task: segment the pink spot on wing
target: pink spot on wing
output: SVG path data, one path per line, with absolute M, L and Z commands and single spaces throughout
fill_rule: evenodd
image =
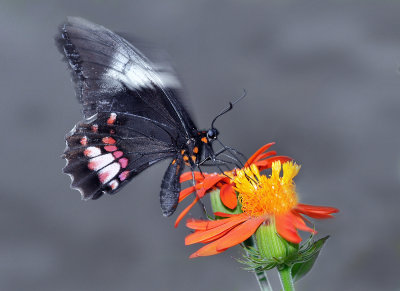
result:
M 97 156 L 101 154 L 101 150 L 99 148 L 95 147 L 88 147 L 88 148 L 84 150 L 84 155 L 87 157 L 93 157 Z
M 126 171 L 122 172 L 119 176 L 120 181 L 124 181 L 129 175 L 130 172 L 129 171 Z
M 93 171 L 99 164 L 100 163 L 96 161 L 92 161 L 88 163 L 88 168 Z
M 88 167 L 91 170 L 97 171 L 108 165 L 114 161 L 115 160 L 112 154 L 110 153 L 102 155 L 93 158 L 89 160 Z M 114 163 L 119 167 L 121 166 L 117 163 Z
M 102 184 L 106 184 L 107 183 L 117 175 L 120 170 L 120 164 L 115 162 L 111 164 L 100 170 L 98 174 L 99 179 Z
M 85 136 L 81 138 L 80 143 L 81 145 L 86 146 L 87 144 L 88 139 L 87 138 L 86 136 Z
M 117 114 L 116 116 L 116 113 L 111 113 L 110 116 L 107 121 L 107 124 L 111 125 L 115 122 Z
M 128 159 L 126 158 L 122 158 L 117 162 L 119 162 L 122 168 L 126 168 L 128 164 Z
M 111 137 L 104 137 L 102 140 L 103 143 L 108 144 L 114 144 L 116 143 L 115 139 L 114 139 Z
M 115 146 L 105 146 L 104 149 L 108 152 L 112 152 L 117 150 L 117 147 Z
M 123 152 L 121 151 L 117 151 L 113 153 L 113 156 L 117 159 L 123 156 Z
M 91 129 L 93 133 L 97 133 L 98 131 L 98 126 L 99 125 L 96 124 L 92 125 Z
M 113 129 L 111 129 L 110 132 L 110 134 L 115 134 L 115 130 Z
M 103 172 L 98 175 L 99 177 L 100 182 L 104 184 L 104 183 L 107 179 L 109 177 L 110 173 L 106 171 L 107 172 Z

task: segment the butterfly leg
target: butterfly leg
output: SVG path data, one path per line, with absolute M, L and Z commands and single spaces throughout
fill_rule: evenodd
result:
M 204 204 L 200 198 L 198 202 L 198 203 L 200 206 L 202 210 L 203 214 L 207 216 L 207 213 L 206 208 Z M 192 174 L 192 181 L 194 187 L 196 184 L 194 173 L 194 170 L 192 166 L 191 170 Z M 196 193 L 196 197 L 200 197 L 199 196 L 197 192 L 197 189 L 195 189 Z M 198 167 L 199 170 L 201 174 L 203 174 L 200 168 Z

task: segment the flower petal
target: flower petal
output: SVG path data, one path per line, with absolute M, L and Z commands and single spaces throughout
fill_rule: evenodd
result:
M 254 234 L 257 229 L 266 219 L 262 217 L 258 217 L 256 218 L 249 218 L 243 223 L 237 226 L 224 236 L 217 240 L 217 245 L 216 247 L 217 251 L 221 251 L 236 245 L 242 242 L 247 239 Z
M 332 207 L 320 206 L 316 206 L 304 204 L 298 204 L 296 207 L 296 211 L 303 214 L 313 218 L 320 219 L 325 219 L 330 218 L 334 217 L 330 214 L 339 212 L 340 211 L 336 208 Z
M 289 214 L 295 228 L 300 230 L 309 232 L 315 234 L 316 234 L 316 231 L 306 225 L 303 219 L 303 217 L 294 210 Z
M 207 190 L 206 191 L 213 187 L 219 182 L 225 178 L 225 176 L 221 175 L 211 175 L 207 177 L 206 177 L 203 182 L 203 188 Z
M 283 238 L 290 242 L 298 244 L 300 243 L 302 239 L 301 238 L 298 234 L 296 229 L 292 221 L 288 215 L 278 215 L 280 216 L 275 216 L 275 223 L 278 234 Z
M 189 187 L 181 191 L 179 197 L 179 204 L 182 201 L 188 196 L 196 190 L 195 187 L 196 186 L 193 186 Z
M 186 223 L 186 226 L 189 228 L 196 230 L 206 230 L 214 228 L 219 226 L 225 223 L 225 219 L 215 220 L 204 220 L 188 219 Z
M 276 151 L 270 151 L 259 155 L 256 159 L 254 159 L 253 163 L 255 164 L 259 161 L 264 159 L 270 156 L 276 155 L 277 154 Z
M 218 241 L 215 241 L 201 248 L 190 256 L 189 258 L 194 258 L 202 256 L 209 256 L 218 254 L 222 252 L 226 251 L 226 249 L 222 250 L 217 250 L 216 247 Z
M 193 179 L 193 176 L 191 171 L 187 172 L 186 172 L 182 174 L 181 173 L 180 179 L 180 183 L 182 183 Z M 200 181 L 204 179 L 207 174 L 203 174 L 197 171 L 195 171 L 194 173 L 193 171 L 195 181 Z
M 233 217 L 222 220 L 226 223 L 214 228 L 196 232 L 188 235 L 185 239 L 185 245 L 188 245 L 200 242 L 210 239 L 210 238 L 219 234 L 238 225 L 242 223 L 248 219 L 248 215 L 238 215 Z
M 220 197 L 221 201 L 227 208 L 231 209 L 235 209 L 237 206 L 237 197 L 233 187 L 233 184 L 224 184 L 220 189 Z
M 221 212 L 214 212 L 215 217 L 216 216 L 223 217 L 230 217 L 238 215 L 239 214 L 232 214 Z
M 176 220 L 175 223 L 174 227 L 177 228 L 180 222 L 183 218 L 190 210 L 200 199 L 200 198 L 196 196 L 192 203 L 187 206 L 179 215 Z
M 276 143 L 273 142 L 271 143 L 269 143 L 263 146 L 252 155 L 248 160 L 245 165 L 245 167 L 249 167 L 258 156 L 265 151 L 270 147 Z

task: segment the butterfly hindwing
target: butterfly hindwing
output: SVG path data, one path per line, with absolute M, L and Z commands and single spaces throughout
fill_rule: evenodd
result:
M 68 162 L 63 171 L 73 177 L 72 187 L 77 188 L 85 199 L 97 199 L 105 192 L 111 194 L 115 193 L 132 178 L 151 165 L 163 159 L 176 155 L 172 138 L 159 127 L 152 124 L 144 126 L 129 115 L 123 114 L 118 115 L 114 113 L 99 113 L 91 120 L 78 123 L 73 130 L 67 137 L 67 146 L 64 155 Z

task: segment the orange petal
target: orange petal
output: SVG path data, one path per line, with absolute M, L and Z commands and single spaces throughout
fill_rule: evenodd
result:
M 202 231 L 214 228 L 219 226 L 225 223 L 225 221 L 224 219 L 218 220 L 204 220 L 188 219 L 186 223 L 186 226 L 189 228 Z
M 269 143 L 263 146 L 252 155 L 248 160 L 245 165 L 245 167 L 249 167 L 257 157 L 259 155 L 265 151 L 270 147 L 276 143 L 274 142 L 270 143 Z
M 214 175 L 206 177 L 203 183 L 203 188 L 207 190 L 206 191 L 213 187 L 219 182 L 225 178 L 224 176 L 220 175 Z
M 290 242 L 298 244 L 300 243 L 302 239 L 301 238 L 298 234 L 296 229 L 293 224 L 291 218 L 286 215 L 280 215 L 275 217 L 275 222 L 277 231 L 280 236 Z
M 217 250 L 216 247 L 218 241 L 215 241 L 201 248 L 190 256 L 189 258 L 194 258 L 202 256 L 209 256 L 213 255 L 218 254 L 226 250 L 227 249 L 221 250 Z
M 257 229 L 266 219 L 262 217 L 256 218 L 251 218 L 247 217 L 249 218 L 243 223 L 237 226 L 224 236 L 215 242 L 218 242 L 216 247 L 217 251 L 221 251 L 236 245 L 242 242 L 247 239 L 254 234 Z
M 212 237 L 212 238 L 205 240 L 202 241 L 202 243 L 210 243 L 215 241 L 227 234 L 230 230 L 231 232 L 231 229 L 229 229 L 225 231 L 220 233 L 220 234 L 217 235 Z
M 186 172 L 182 174 L 181 173 L 180 179 L 180 183 L 186 182 L 187 181 L 192 180 L 193 176 L 191 171 L 187 172 Z M 195 181 L 200 181 L 204 179 L 204 177 L 200 172 L 196 171 L 194 173 L 193 171 Z
M 315 234 L 316 234 L 316 231 L 313 229 L 307 226 L 304 221 L 302 216 L 294 211 L 287 215 L 291 215 L 291 219 L 295 228 L 300 230 L 309 232 Z
M 227 208 L 231 209 L 235 209 L 237 205 L 237 197 L 233 187 L 233 184 L 224 184 L 220 189 L 220 197 L 221 201 Z
M 276 151 L 270 151 L 259 155 L 256 159 L 254 159 L 253 163 L 257 163 L 257 161 L 264 159 L 270 156 L 276 155 L 277 154 Z
M 180 222 L 183 218 L 190 210 L 199 200 L 200 199 L 199 197 L 195 197 L 194 201 L 190 204 L 180 213 L 175 222 L 175 223 L 174 227 L 176 228 L 178 226 Z
M 234 217 L 228 218 L 223 220 L 225 223 L 217 227 L 210 229 L 202 231 L 199 231 L 188 235 L 185 239 L 185 245 L 188 245 L 196 243 L 201 242 L 219 234 L 220 233 L 232 228 L 242 223 L 248 219 L 247 214 L 246 216 L 242 215 L 239 215 Z
M 189 187 L 181 191 L 179 197 L 179 202 L 181 202 L 182 201 L 192 193 L 195 191 L 195 186 L 190 186 L 192 187 Z
M 298 204 L 296 207 L 296 211 L 303 214 L 313 218 L 320 219 L 332 218 L 333 216 L 330 214 L 339 212 L 339 210 L 338 209 L 333 207 L 317 206 L 302 204 Z
M 214 212 L 215 217 L 216 216 L 223 217 L 230 217 L 238 215 L 239 214 L 232 214 L 221 212 Z

